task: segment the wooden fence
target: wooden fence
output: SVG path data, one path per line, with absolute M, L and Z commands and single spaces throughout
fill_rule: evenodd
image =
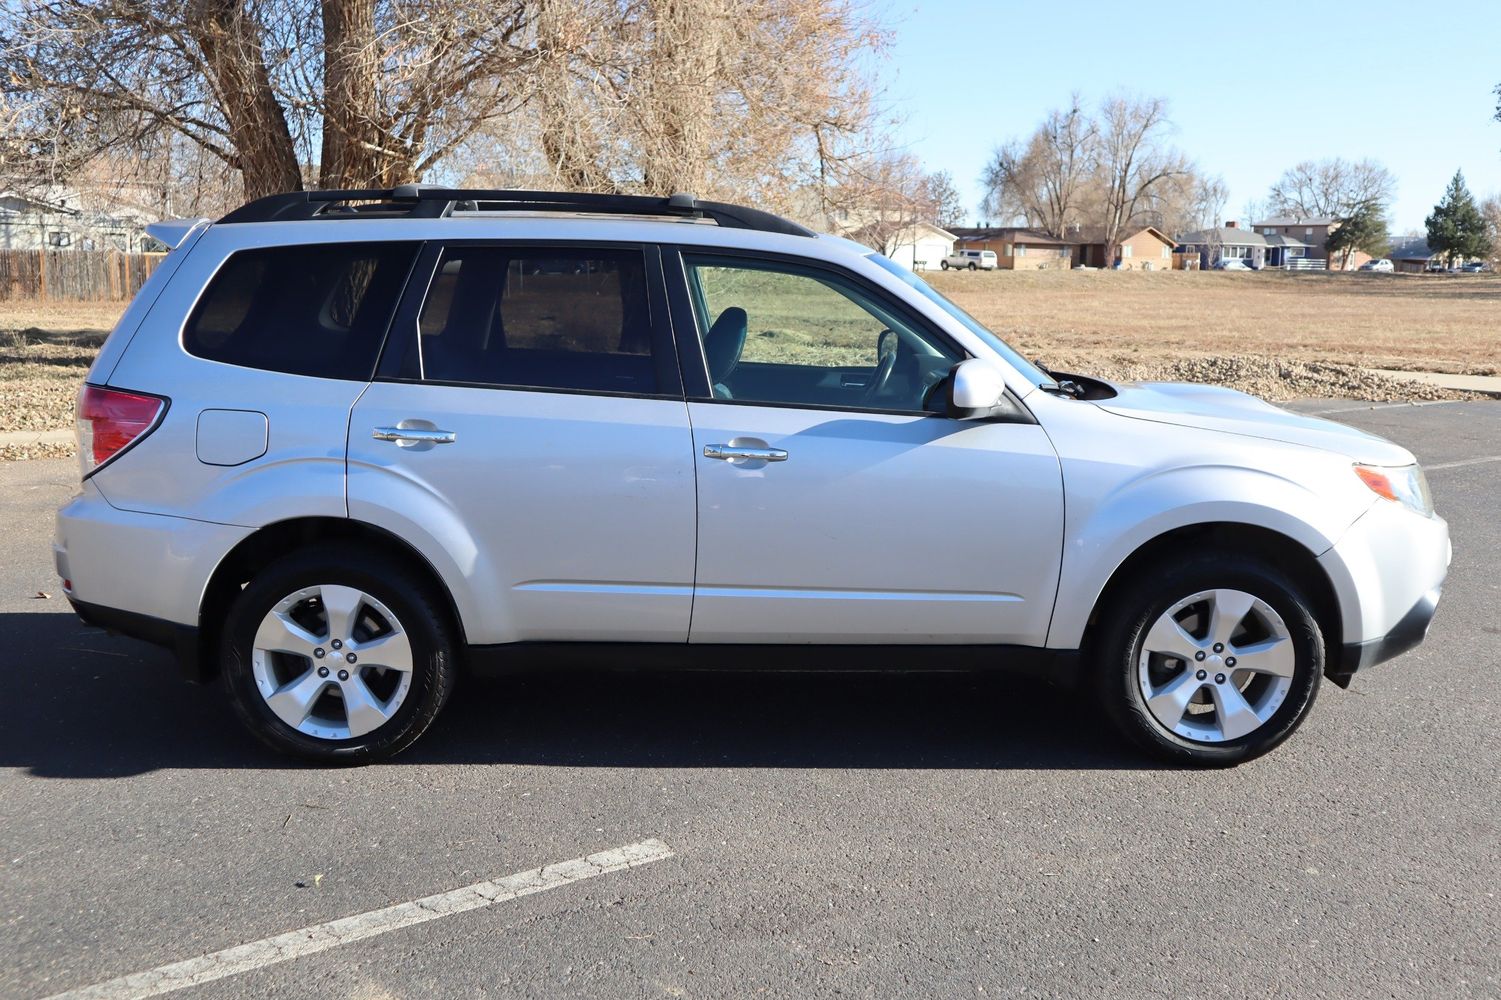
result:
M 0 250 L 0 301 L 83 302 L 125 301 L 133 297 L 165 255 L 158 253 L 128 253 L 117 251 L 70 250 Z

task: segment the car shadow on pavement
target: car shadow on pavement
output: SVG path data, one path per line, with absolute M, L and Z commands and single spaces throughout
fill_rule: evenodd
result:
M 1158 765 L 1110 735 L 1095 711 L 1078 694 L 1034 680 L 1002 674 L 900 674 L 573 670 L 466 678 L 432 728 L 396 764 L 519 764 L 580 767 L 1005 768 L 1078 769 L 1149 768 Z M 0 765 L 54 778 L 120 777 L 173 768 L 275 768 L 304 766 L 265 749 L 240 727 L 218 685 L 196 686 L 180 681 L 168 653 L 85 626 L 69 613 L 0 614 L 0 694 L 8 719 L 0 729 Z

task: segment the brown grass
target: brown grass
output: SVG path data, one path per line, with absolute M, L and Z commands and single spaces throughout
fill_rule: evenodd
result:
M 1361 366 L 1485 374 L 1501 374 L 1501 275 L 1389 275 L 1365 273 L 1242 273 L 1072 271 L 1068 272 L 998 272 L 925 274 L 937 288 L 1028 355 L 1077 357 L 1099 352 L 1168 358 L 1189 355 L 1250 354 L 1341 362 Z

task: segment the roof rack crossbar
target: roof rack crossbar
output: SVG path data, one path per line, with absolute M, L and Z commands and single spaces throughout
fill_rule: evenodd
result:
M 599 213 L 709 219 L 720 226 L 800 236 L 816 235 L 802 226 L 768 212 L 737 205 L 699 200 L 690 194 L 675 194 L 668 198 L 634 195 L 519 190 L 450 188 L 411 184 L 385 189 L 315 190 L 268 196 L 252 201 L 220 218 L 220 224 L 306 220 L 316 218 L 355 218 L 374 214 L 433 219 L 451 214 L 458 205 L 473 206 L 467 210 Z M 352 202 L 371 203 L 363 209 L 335 210 L 334 205 Z

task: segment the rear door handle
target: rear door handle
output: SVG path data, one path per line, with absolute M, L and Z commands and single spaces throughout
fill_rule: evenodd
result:
M 377 440 L 409 444 L 425 443 L 430 444 L 447 444 L 456 442 L 456 432 L 437 429 L 408 428 L 398 427 L 375 427 L 371 436 Z
M 703 448 L 703 457 L 728 461 L 751 461 L 782 462 L 787 460 L 789 454 L 785 450 L 767 447 L 748 447 L 725 444 L 709 444 Z

